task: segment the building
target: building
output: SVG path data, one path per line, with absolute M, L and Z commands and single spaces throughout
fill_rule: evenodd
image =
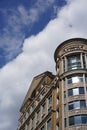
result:
M 56 75 L 54 75 L 50 72 L 47 71 L 35 77 L 34 78 L 30 86 L 28 91 L 21 108 L 20 110 L 20 114 L 19 125 L 18 130 L 87 130 L 87 41 L 86 39 L 78 38 L 74 38 L 66 41 L 65 41 L 58 46 L 54 54 L 54 58 L 56 63 Z

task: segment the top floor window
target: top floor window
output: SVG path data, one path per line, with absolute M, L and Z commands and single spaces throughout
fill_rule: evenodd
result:
M 67 66 L 68 64 L 67 68 L 68 66 L 68 70 L 77 69 L 81 68 L 81 64 L 80 55 L 78 54 L 79 55 L 75 55 L 73 56 L 67 57 Z
M 87 67 L 86 63 L 87 64 L 86 62 L 87 56 L 85 53 L 78 53 L 80 54 L 75 53 L 77 54 L 68 55 L 65 57 L 63 57 L 63 70 L 64 72 L 70 70 L 78 69 L 82 68 L 86 68 Z

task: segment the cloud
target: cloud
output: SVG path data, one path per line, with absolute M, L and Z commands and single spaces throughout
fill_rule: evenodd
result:
M 3 29 L 2 28 L 2 32 L 0 38 L 0 45 L 1 51 L 2 49 L 4 53 L 3 58 L 4 56 L 3 60 L 8 61 L 9 61 L 15 57 L 21 52 L 21 48 L 23 43 L 23 41 L 26 36 L 27 29 L 28 30 L 30 30 L 33 25 L 33 23 L 34 25 L 36 21 L 37 23 L 41 15 L 49 9 L 55 1 L 56 0 L 37 0 L 34 5 L 33 4 L 31 8 L 28 4 L 27 7 L 28 7 L 27 9 L 24 5 L 20 5 L 16 7 L 18 8 L 13 8 L 7 9 L 9 8 L 4 9 L 0 9 L 0 13 L 1 13 L 4 19 L 3 23 L 5 23 L 5 25 Z
M 58 13 L 58 17 L 55 19 L 50 21 L 43 31 L 39 33 L 35 36 L 32 36 L 24 40 L 22 51 L 22 53 L 18 55 L 16 59 L 13 60 L 7 64 L 1 69 L 0 70 L 0 116 L 3 118 L 0 118 L 0 129 L 3 130 L 15 130 L 17 126 L 17 122 L 19 115 L 18 111 L 23 101 L 25 95 L 28 89 L 30 83 L 33 77 L 47 70 L 52 71 L 55 75 L 55 65 L 53 57 L 54 53 L 55 50 L 58 45 L 65 40 L 75 37 L 81 37 L 86 38 L 87 36 L 87 25 L 86 27 L 87 19 L 87 14 L 86 16 L 87 8 L 87 0 L 81 1 L 83 0 L 72 0 L 74 1 L 69 1 L 67 5 L 62 8 Z

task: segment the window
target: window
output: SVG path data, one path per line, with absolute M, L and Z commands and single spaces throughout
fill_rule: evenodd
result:
M 69 102 L 68 105 L 69 110 L 75 109 L 86 108 L 86 101 L 85 100 L 81 100 L 79 101 Z
M 65 117 L 64 120 L 64 127 L 67 127 L 67 121 Z
M 86 93 L 84 91 L 84 87 L 78 87 L 80 88 L 69 89 L 68 92 L 68 96 L 72 96 L 82 94 Z
M 64 98 L 66 98 L 66 92 L 64 92 Z
M 64 112 L 66 112 L 66 104 L 64 104 Z
M 52 109 L 52 94 L 48 99 L 48 113 L 50 113 Z
M 77 115 L 69 117 L 69 126 L 73 125 L 86 124 L 87 124 L 87 114 L 83 115 Z
M 34 116 L 32 119 L 32 128 L 34 125 Z
M 48 99 L 48 104 L 52 104 L 52 94 Z
M 71 56 L 67 57 L 67 64 L 68 66 L 67 65 L 68 70 L 77 69 L 81 68 L 81 66 L 80 55 L 73 55 L 75 56 Z
M 47 130 L 51 130 L 51 120 L 50 118 L 47 122 Z
M 44 126 L 42 126 L 40 130 L 45 130 Z
M 37 119 L 41 118 L 40 117 L 40 109 L 37 113 Z
M 46 104 L 45 102 L 42 106 L 42 118 L 43 120 L 46 114 Z
M 72 117 L 69 117 L 69 126 L 74 125 L 74 116 L 70 116 Z
M 83 68 L 86 68 L 86 65 L 85 54 L 82 55 L 83 61 Z
M 36 127 L 37 127 L 39 123 L 40 113 L 40 109 L 37 113 L 36 118 L 37 118 Z
M 64 87 L 66 87 L 66 79 L 64 79 L 63 82 Z
M 81 124 L 81 116 L 80 115 L 76 115 L 75 117 L 74 115 L 74 124 L 76 125 Z
M 68 84 L 76 83 L 83 82 L 83 76 L 81 75 L 77 75 L 79 76 L 72 76 L 67 78 L 68 82 Z

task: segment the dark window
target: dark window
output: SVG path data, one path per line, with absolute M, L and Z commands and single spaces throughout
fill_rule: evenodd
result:
M 85 55 L 83 53 L 83 67 L 86 68 L 86 66 Z
M 69 126 L 74 125 L 74 116 L 70 116 L 72 117 L 69 117 Z
M 45 130 L 44 125 L 43 127 L 42 125 L 41 130 Z
M 47 130 L 51 130 L 51 120 L 50 118 L 47 122 Z
M 67 121 L 65 117 L 64 122 L 64 127 L 67 127 Z
M 84 87 L 80 87 L 79 90 L 79 94 L 84 94 L 85 92 L 84 91 Z
M 86 108 L 86 101 L 85 100 L 81 100 L 80 103 L 80 107 L 82 108 Z
M 73 89 L 69 89 L 68 92 L 68 96 L 72 96 L 73 94 Z
M 66 98 L 66 92 L 64 92 L 64 98 Z
M 70 110 L 74 109 L 73 101 L 72 103 L 71 101 L 68 105 L 69 109 Z
M 82 124 L 87 124 L 87 115 L 82 115 Z

